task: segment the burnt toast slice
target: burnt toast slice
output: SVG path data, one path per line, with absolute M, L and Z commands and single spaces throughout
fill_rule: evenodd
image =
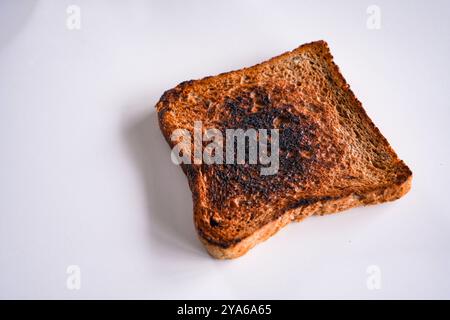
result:
M 194 121 L 202 121 L 203 129 L 216 128 L 222 131 L 228 128 L 279 129 L 279 171 L 272 175 L 260 175 L 261 164 L 180 164 L 187 177 L 193 198 L 194 223 L 200 239 L 212 256 L 218 258 L 235 258 L 244 254 L 255 245 L 267 239 L 291 221 L 299 221 L 311 215 L 321 215 L 345 210 L 353 207 L 391 201 L 399 198 L 409 191 L 411 184 L 412 172 L 396 154 L 387 141 L 370 119 L 341 74 L 330 53 L 327 42 L 317 41 L 302 46 L 255 66 L 193 81 L 184 82 L 165 92 L 156 106 L 161 130 L 170 146 L 174 147 L 176 143 L 170 139 L 175 129 L 186 129 L 193 133 Z

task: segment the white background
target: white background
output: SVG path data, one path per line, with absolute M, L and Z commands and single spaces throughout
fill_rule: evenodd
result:
M 450 298 L 449 112 L 450 5 L 448 1 L 145 1 L 0 1 L 0 298 L 296 298 Z M 238 260 L 218 261 L 209 257 L 198 240 L 192 222 L 192 202 L 189 189 L 181 170 L 170 162 L 169 150 L 157 126 L 154 106 L 163 92 L 182 81 L 249 66 L 318 38 L 326 40 L 345 77 L 373 120 L 414 173 L 412 190 L 407 196 L 393 203 L 351 210 L 343 214 L 312 218 L 289 226 Z M 67 290 L 66 267 L 77 264 L 81 269 L 81 290 Z M 81 7 L 81 30 L 68 30 L 66 8 L 72 3 Z M 377 4 L 381 10 L 381 30 L 371 30 L 366 27 L 367 6 Z M 367 286 L 367 267 L 377 265 L 381 271 L 381 289 L 369 290 Z

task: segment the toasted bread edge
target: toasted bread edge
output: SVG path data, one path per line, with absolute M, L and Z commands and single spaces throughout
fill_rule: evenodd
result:
M 364 205 L 372 205 L 395 200 L 406 194 L 411 189 L 412 173 L 403 182 L 383 188 L 379 188 L 371 191 L 361 197 L 361 195 L 352 194 L 338 199 L 320 201 L 288 211 L 277 219 L 267 224 L 248 237 L 228 247 L 221 245 L 214 244 L 204 238 L 199 233 L 199 238 L 204 245 L 211 256 L 218 259 L 233 259 L 242 256 L 259 243 L 263 242 L 275 234 L 281 229 L 292 221 L 298 222 L 312 215 L 325 215 L 340 212 L 352 208 Z

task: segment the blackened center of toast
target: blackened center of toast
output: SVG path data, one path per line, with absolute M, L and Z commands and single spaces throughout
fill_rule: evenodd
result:
M 272 100 L 265 88 L 257 87 L 250 90 L 239 91 L 236 95 L 226 97 L 220 109 L 222 113 L 219 127 L 225 137 L 225 129 L 267 129 L 278 129 L 279 135 L 279 167 L 278 172 L 272 175 L 261 175 L 262 164 L 249 164 L 247 156 L 245 164 L 238 164 L 202 165 L 202 173 L 207 176 L 209 181 L 208 196 L 212 206 L 226 211 L 231 208 L 250 208 L 257 205 L 256 201 L 275 199 L 291 191 L 297 190 L 314 176 L 314 169 L 318 164 L 317 150 L 320 146 L 317 140 L 317 125 L 306 115 L 300 112 L 294 105 L 278 103 L 279 99 Z M 245 155 L 249 154 L 249 145 L 246 144 Z

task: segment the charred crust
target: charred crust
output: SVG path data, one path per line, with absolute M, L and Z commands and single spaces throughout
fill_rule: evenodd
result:
M 328 201 L 337 200 L 341 198 L 339 197 L 326 196 L 322 197 L 318 197 L 304 198 L 296 201 L 287 206 L 284 210 L 285 212 L 288 211 L 302 207 L 308 206 L 319 202 L 324 202 Z
M 227 249 L 237 244 L 243 240 L 239 238 L 238 238 L 226 241 L 214 239 L 210 237 L 203 232 L 201 228 L 197 228 L 197 231 L 200 238 L 201 239 L 209 244 L 217 246 L 223 249 Z

